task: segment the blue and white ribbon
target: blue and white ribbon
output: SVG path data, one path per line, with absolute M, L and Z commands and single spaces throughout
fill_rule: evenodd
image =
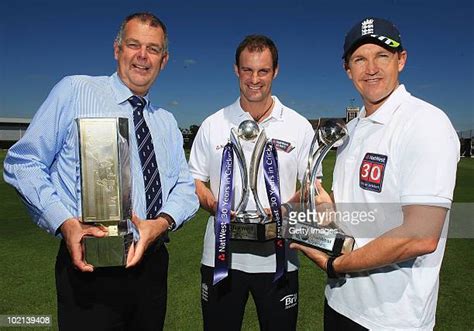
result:
M 230 230 L 231 209 L 233 198 L 233 165 L 234 161 L 232 143 L 229 142 L 224 148 L 223 151 L 221 165 L 221 176 L 215 221 L 215 263 L 213 279 L 213 286 L 228 276 L 228 272 L 229 258 L 230 256 L 228 247 Z
M 274 241 L 275 245 L 276 263 L 276 270 L 274 278 L 275 282 L 284 275 L 286 271 L 285 244 L 281 234 L 282 222 L 281 197 L 279 179 L 279 172 L 277 151 L 272 141 L 270 141 L 265 145 L 263 161 L 264 173 L 267 195 L 273 219 L 276 223 L 276 237 Z

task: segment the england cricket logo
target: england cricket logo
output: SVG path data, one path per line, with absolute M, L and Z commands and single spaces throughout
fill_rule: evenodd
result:
M 373 34 L 373 30 L 374 26 L 373 25 L 374 20 L 372 19 L 365 19 L 361 24 L 361 35 L 363 36 L 369 34 Z

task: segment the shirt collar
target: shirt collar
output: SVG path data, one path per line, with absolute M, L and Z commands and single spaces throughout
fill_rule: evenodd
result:
M 388 123 L 395 112 L 398 108 L 405 96 L 410 95 L 406 90 L 403 84 L 400 84 L 392 93 L 384 103 L 370 116 L 366 117 L 366 110 L 364 106 L 359 114 L 359 120 L 364 118 L 373 122 L 382 124 L 384 125 Z
M 269 117 L 265 119 L 260 123 L 264 123 L 270 120 L 274 119 L 279 121 L 283 121 L 284 112 L 285 108 L 278 98 L 276 96 L 272 96 L 274 103 L 272 111 Z M 240 96 L 230 107 L 231 113 L 236 122 L 241 122 L 247 119 L 253 120 L 249 113 L 243 110 L 240 104 Z
M 117 104 L 121 104 L 127 101 L 130 97 L 134 95 L 130 89 L 124 84 L 120 77 L 119 77 L 117 72 L 113 73 L 109 78 Z M 143 97 L 146 101 L 148 106 L 150 104 L 149 97 L 149 93 Z

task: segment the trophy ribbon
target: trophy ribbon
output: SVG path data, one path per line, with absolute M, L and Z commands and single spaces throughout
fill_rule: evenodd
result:
M 228 248 L 230 231 L 231 207 L 233 199 L 233 165 L 234 161 L 233 156 L 233 150 L 232 143 L 230 142 L 224 146 L 221 164 L 221 178 L 217 205 L 217 209 L 215 217 L 215 263 L 213 279 L 213 286 L 228 276 L 228 268 L 229 252 Z
M 274 241 L 275 245 L 276 263 L 276 270 L 274 278 L 274 282 L 281 278 L 285 274 L 286 270 L 285 246 L 281 231 L 282 225 L 281 199 L 279 179 L 279 173 L 277 151 L 275 147 L 271 141 L 268 141 L 265 147 L 263 162 L 265 183 L 267 195 L 268 198 L 273 219 L 276 223 L 276 236 Z

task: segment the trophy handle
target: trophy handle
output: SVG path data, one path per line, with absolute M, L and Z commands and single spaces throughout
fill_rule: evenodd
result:
M 242 181 L 242 194 L 239 202 L 236 206 L 236 213 L 238 214 L 244 210 L 245 210 L 249 199 L 249 185 L 248 174 L 245 156 L 244 154 L 235 128 L 231 129 L 230 139 L 232 143 L 233 149 L 237 157 L 240 172 Z
M 259 166 L 261 159 L 267 140 L 266 134 L 264 130 L 262 130 L 257 139 L 255 147 L 253 151 L 250 163 L 250 188 L 254 196 L 255 201 L 256 205 L 257 211 L 261 216 L 265 216 L 266 214 L 262 204 L 261 203 L 257 193 L 257 182 L 258 178 Z
M 317 132 L 315 132 L 310 148 L 308 158 L 308 163 L 303 177 L 303 181 L 301 187 L 300 198 L 300 202 L 302 210 L 306 210 L 307 204 L 307 199 L 305 199 L 306 193 L 309 189 L 308 185 L 310 181 L 309 179 L 313 166 L 314 159 L 318 156 L 324 145 L 320 146 L 316 149 L 316 145 L 318 140 Z
M 308 201 L 310 210 L 316 210 L 315 198 L 319 193 L 316 188 L 315 184 L 317 179 L 317 170 L 322 163 L 323 160 L 332 147 L 342 138 L 339 139 L 328 144 L 322 146 L 324 147 L 318 149 L 317 153 L 319 153 L 314 163 L 314 168 L 313 166 L 309 181 L 310 182 L 309 193 L 309 197 Z M 316 152 L 315 155 L 316 157 Z

